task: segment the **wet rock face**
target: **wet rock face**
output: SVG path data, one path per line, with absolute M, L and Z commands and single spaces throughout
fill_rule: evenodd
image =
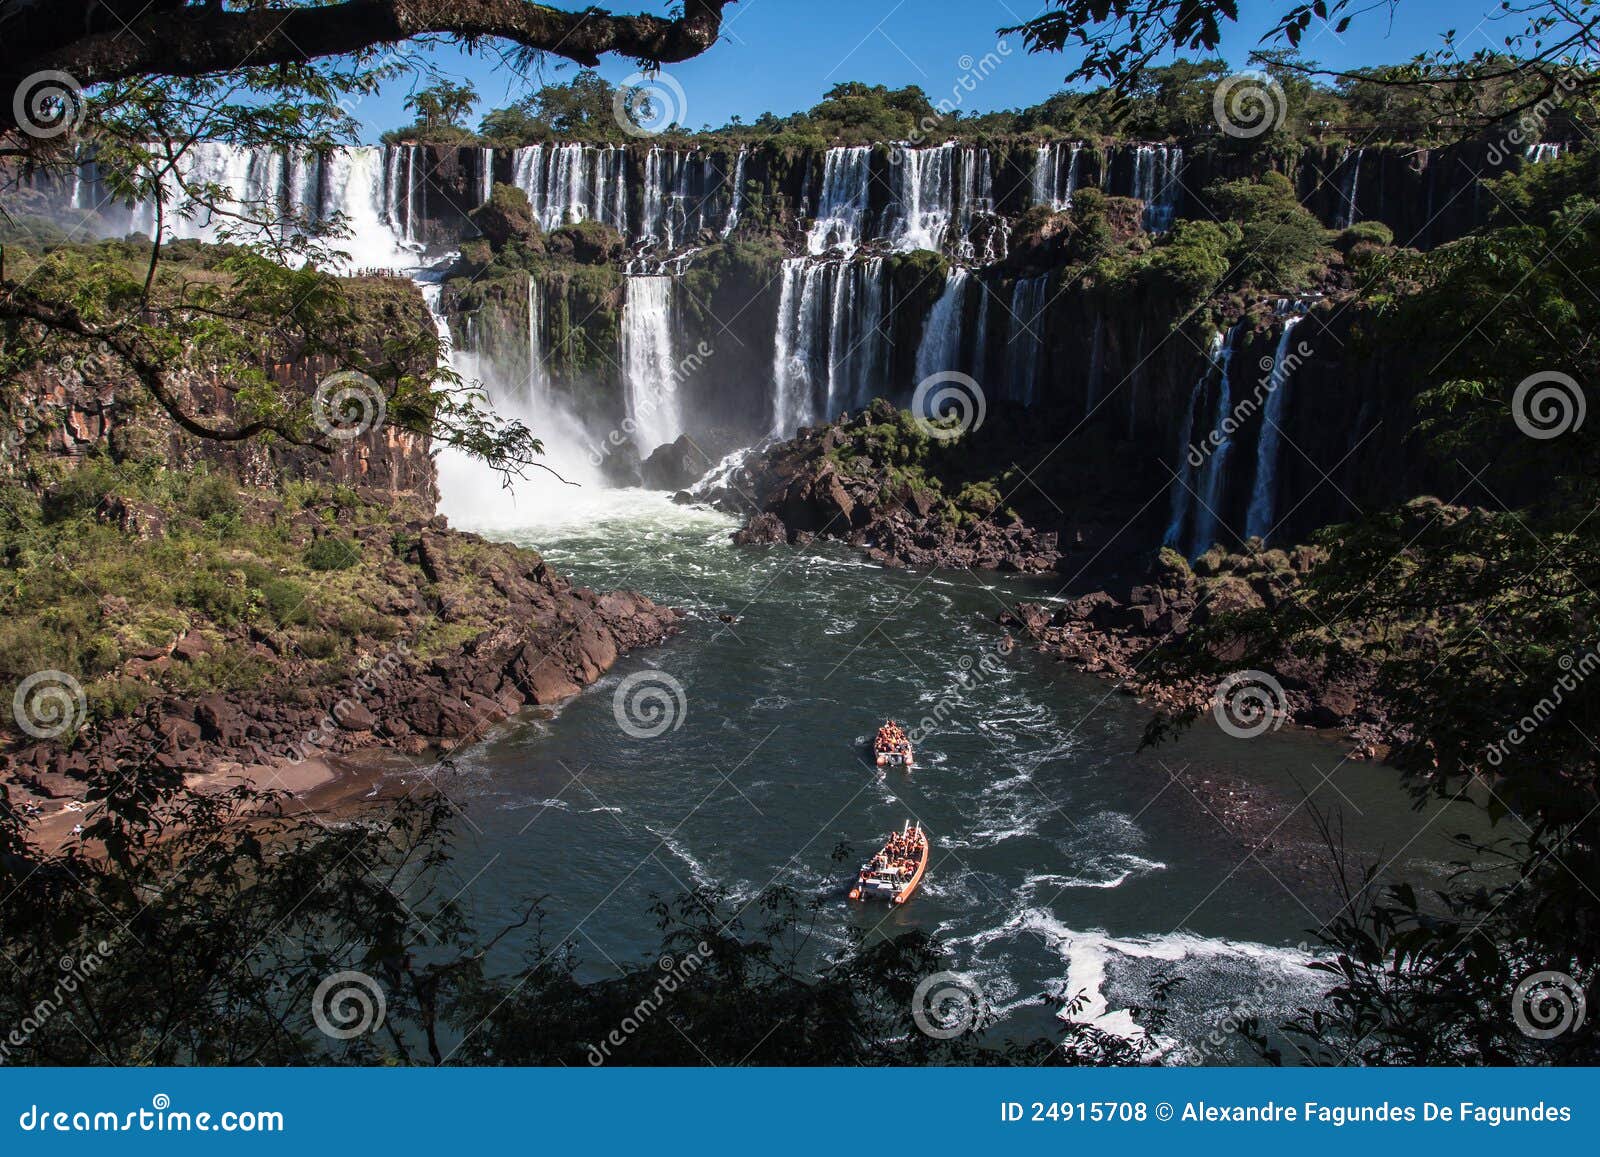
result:
M 1001 512 L 987 498 L 966 496 L 959 504 L 942 494 L 934 480 L 918 481 L 895 469 L 893 450 L 878 444 L 874 431 L 897 419 L 894 409 L 883 403 L 853 419 L 848 414 L 826 428 L 801 430 L 796 438 L 751 456 L 723 485 L 699 498 L 747 517 L 747 524 L 733 536 L 738 544 L 806 543 L 818 537 L 840 541 L 860 549 L 872 560 L 888 567 L 991 569 L 1031 573 L 1053 570 L 1059 558 L 1058 533 L 1037 531 L 1013 513 Z
M 1304 575 L 1324 557 L 1315 548 L 1301 547 L 1290 553 L 1270 551 L 1254 556 L 1208 553 L 1194 571 L 1170 552 L 1162 552 L 1143 582 L 1131 586 L 1120 596 L 1101 589 L 1052 607 L 1023 601 L 997 615 L 997 622 L 1036 650 L 1086 672 L 1117 679 L 1124 689 L 1169 712 L 1212 710 L 1216 679 L 1165 680 L 1145 661 L 1156 648 L 1182 640 L 1191 630 L 1227 612 L 1273 608 L 1292 596 Z M 1355 758 L 1372 758 L 1405 736 L 1392 728 L 1375 688 L 1375 668 L 1360 657 L 1334 664 L 1322 657 L 1291 654 L 1280 655 L 1266 674 L 1276 686 L 1277 707 L 1289 721 L 1308 727 L 1345 729 Z M 1218 658 L 1226 662 L 1231 656 L 1213 646 Z

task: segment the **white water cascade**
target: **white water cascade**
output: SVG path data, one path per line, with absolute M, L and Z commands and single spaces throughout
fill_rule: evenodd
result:
M 543 348 L 542 293 L 530 278 L 527 296 L 527 366 L 504 366 L 481 351 L 482 331 L 468 319 L 466 341 L 455 343 L 441 306 L 442 286 L 437 273 L 423 272 L 416 279 L 441 340 L 445 361 L 466 387 L 477 388 L 497 416 L 522 422 L 544 445 L 546 453 L 535 460 L 549 468 L 529 467 L 523 477 L 509 480 L 483 462 L 449 446 L 438 446 L 436 453 L 441 512 L 455 523 L 477 527 L 524 526 L 563 516 L 579 496 L 589 500 L 607 485 L 587 448 L 593 440 L 551 389 Z
M 807 235 L 807 250 L 815 256 L 836 248 L 850 254 L 861 245 L 863 224 L 866 215 L 871 152 L 867 147 L 829 148 L 824 156 L 822 180 L 812 226 Z
M 94 214 L 86 224 L 95 233 L 118 235 L 136 231 L 153 237 L 158 221 L 165 240 L 193 239 L 208 243 L 284 241 L 306 228 L 324 231 L 319 241 L 343 257 L 329 263 L 335 269 L 401 268 L 415 264 L 418 245 L 406 243 L 404 193 L 390 188 L 395 179 L 404 177 L 406 147 L 389 150 L 399 167 L 386 173 L 384 150 L 373 147 L 346 147 L 318 153 L 242 147 L 216 142 L 195 142 L 175 161 L 173 174 L 162 182 L 160 213 L 154 196 L 130 205 L 113 203 L 101 188 L 95 163 L 85 160 L 73 185 L 73 207 Z M 184 187 L 204 186 L 215 209 L 187 195 Z
M 1200 469 L 1197 489 L 1199 496 L 1198 505 L 1193 511 L 1193 529 L 1189 552 L 1193 557 L 1203 552 L 1215 543 L 1220 518 L 1218 511 L 1225 494 L 1228 460 L 1232 447 L 1232 436 L 1235 425 L 1231 395 L 1231 362 L 1236 340 L 1245 328 L 1237 324 L 1228 334 L 1220 356 L 1218 398 L 1212 419 L 1208 426 L 1207 447 L 1211 450 Z
M 1163 538 L 1163 545 L 1183 550 L 1185 528 L 1192 515 L 1195 501 L 1194 491 L 1197 468 L 1195 462 L 1194 423 L 1212 378 L 1224 364 L 1224 335 L 1219 332 L 1214 335 L 1206 366 L 1191 392 L 1180 432 L 1177 451 L 1179 467 L 1172 484 L 1169 524 Z
M 1296 363 L 1289 359 L 1289 344 L 1292 332 L 1304 315 L 1286 315 L 1275 351 L 1268 384 L 1269 395 L 1263 411 L 1262 427 L 1259 435 L 1256 469 L 1251 498 L 1246 517 L 1245 537 L 1259 537 L 1265 540 L 1274 526 L 1282 436 L 1282 424 L 1286 419 L 1289 389 Z
M 915 359 L 915 374 L 919 383 L 934 374 L 959 370 L 963 314 L 971 272 L 963 266 L 953 266 L 949 271 L 944 289 L 929 313 Z
M 667 276 L 631 276 L 627 278 L 621 330 L 621 352 L 626 416 L 632 426 L 635 446 L 644 457 L 660 446 L 674 441 L 684 432 L 677 390 L 679 383 L 673 352 L 673 304 L 674 278 Z
M 887 342 L 883 332 L 884 294 L 883 259 L 860 261 L 820 261 L 794 257 L 783 263 L 774 355 L 771 435 L 788 437 L 800 427 L 866 403 L 880 384 L 887 357 Z
M 1342 203 L 1341 228 L 1349 228 L 1356 222 L 1358 215 L 1358 200 L 1363 149 L 1358 148 L 1353 150 L 1347 150 L 1344 161 L 1345 172 L 1341 181 L 1340 192 Z
M 1035 403 L 1040 352 L 1043 338 L 1044 312 L 1047 302 L 1049 275 L 1042 275 L 1031 279 L 1019 279 L 1013 287 L 1010 310 L 1010 322 L 1007 395 L 1011 400 L 1024 405 Z
M 933 148 L 916 149 L 897 146 L 893 186 L 895 219 L 890 239 L 894 249 L 903 251 L 919 249 L 942 251 L 955 209 L 956 189 L 957 149 L 952 143 Z
M 1081 142 L 1074 141 L 1067 144 L 1056 142 L 1038 147 L 1035 152 L 1035 159 L 1031 175 L 1030 204 L 1045 204 L 1058 211 L 1070 207 L 1079 182 Z
M 735 229 L 739 221 L 743 204 L 745 173 L 747 150 L 741 146 L 736 158 L 732 180 L 729 211 L 721 233 L 722 238 L 727 238 Z
M 1154 233 L 1164 232 L 1170 228 L 1183 191 L 1180 179 L 1184 164 L 1184 154 L 1181 147 L 1166 145 L 1139 145 L 1135 147 L 1131 189 L 1126 194 L 1145 202 L 1143 221 L 1146 231 Z
M 562 144 L 549 146 L 537 145 L 515 149 L 513 156 L 513 183 L 527 193 L 534 218 L 544 230 L 549 230 L 591 219 L 611 226 L 627 237 L 627 151 L 622 147 Z

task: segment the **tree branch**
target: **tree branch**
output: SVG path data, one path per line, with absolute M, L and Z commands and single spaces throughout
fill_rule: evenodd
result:
M 656 64 L 686 60 L 704 52 L 718 39 L 723 8 L 736 0 L 684 0 L 681 16 L 670 19 L 647 15 L 619 15 L 595 8 L 572 12 L 522 0 L 347 0 L 326 6 L 230 10 L 219 4 L 154 5 L 125 26 L 88 30 L 54 12 L 13 18 L 25 27 L 7 30 L 10 49 L 0 48 L 0 87 L 12 92 L 24 77 L 46 70 L 64 71 L 83 87 L 147 76 L 196 77 L 274 65 L 300 65 L 319 58 L 347 56 L 429 35 L 497 38 L 593 67 L 603 54 L 613 53 Z M 0 129 L 16 125 L 11 101 L 0 102 Z

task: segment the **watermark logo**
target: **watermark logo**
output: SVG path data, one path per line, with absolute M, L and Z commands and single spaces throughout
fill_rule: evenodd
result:
M 18 127 L 27 135 L 40 139 L 50 139 L 79 130 L 88 112 L 78 81 L 67 73 L 55 70 L 32 73 L 20 83 L 13 96 L 13 116 Z
M 925 1035 L 938 1040 L 952 1039 L 975 1029 L 981 1023 L 988 1005 L 981 985 L 969 974 L 951 971 L 942 971 L 923 978 L 914 991 L 911 1004 L 913 1021 Z
M 940 441 L 954 440 L 981 427 L 986 417 L 986 396 L 978 382 L 968 375 L 955 371 L 941 371 L 924 379 L 915 389 L 910 406 L 913 422 L 922 434 Z
M 1583 389 L 1573 377 L 1558 371 L 1543 371 L 1526 377 L 1515 389 L 1511 403 L 1512 416 L 1517 427 L 1524 435 L 1537 440 L 1549 440 L 1581 427 L 1586 415 L 1586 397 Z
M 319 384 L 312 399 L 312 420 L 321 432 L 333 441 L 352 441 L 381 426 L 386 416 L 386 400 L 382 388 L 367 374 L 354 370 L 336 372 L 323 379 Z
M 1212 712 L 1217 723 L 1224 732 L 1236 738 L 1253 738 L 1270 730 L 1278 731 L 1286 717 L 1286 697 L 1283 687 L 1272 675 L 1257 669 L 1231 673 L 1217 687 L 1213 695 Z
M 613 114 L 618 125 L 629 135 L 644 137 L 657 136 L 674 126 L 685 123 L 687 112 L 687 97 L 683 86 L 670 74 L 663 72 L 637 72 L 619 84 L 613 97 Z
M 1213 115 L 1224 134 L 1239 139 L 1252 139 L 1277 129 L 1282 124 L 1287 112 L 1287 98 L 1280 84 L 1265 73 L 1248 71 L 1232 75 L 1221 81 L 1213 94 Z
M 44 670 L 29 675 L 16 688 L 13 697 L 13 718 L 22 731 L 37 739 L 48 740 L 76 730 L 84 723 L 87 707 L 85 694 L 77 680 L 67 673 L 55 670 Z
M 1512 996 L 1512 1017 L 1518 1028 L 1525 1036 L 1537 1040 L 1549 1040 L 1581 1028 L 1586 1020 L 1586 1000 L 1582 987 L 1571 975 L 1557 971 L 1541 971 L 1523 978 L 1517 985 Z
M 682 683 L 661 670 L 648 669 L 629 674 L 617 687 L 613 697 L 613 714 L 618 725 L 625 734 L 638 739 L 650 739 L 681 728 L 687 713 L 686 695 Z
M 656 962 L 661 973 L 650 993 L 631 1009 L 616 1028 L 612 1029 L 600 1043 L 589 1045 L 587 1059 L 592 1068 L 601 1066 L 657 1013 L 669 998 L 688 982 L 712 958 L 712 947 L 702 940 L 690 951 L 678 958 L 666 953 Z
M 332 974 L 319 983 L 312 996 L 312 1016 L 317 1028 L 330 1038 L 348 1040 L 381 1028 L 386 1018 L 386 1000 L 382 988 L 374 978 L 360 971 L 348 970 Z

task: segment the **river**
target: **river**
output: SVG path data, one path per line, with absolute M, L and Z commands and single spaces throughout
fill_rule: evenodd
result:
M 1050 598 L 1049 585 L 1011 575 L 884 571 L 841 546 L 742 548 L 730 544 L 731 518 L 647 491 L 568 490 L 545 478 L 504 494 L 469 486 L 447 464 L 443 508 L 456 525 L 536 548 L 579 585 L 633 588 L 689 612 L 684 632 L 662 647 L 626 656 L 607 677 L 555 711 L 528 711 L 459 755 L 444 790 L 463 807 L 462 901 L 486 930 L 514 919 L 529 898 L 544 896 L 548 933 L 574 942 L 587 976 L 646 958 L 659 941 L 649 899 L 715 883 L 746 904 L 772 884 L 824 899 L 823 943 L 843 947 L 851 924 L 886 934 L 917 927 L 938 935 L 998 1016 L 996 1034 L 1034 1036 L 1052 1027 L 1039 995 L 1052 989 L 1084 997 L 1078 1017 L 1126 1033 L 1158 967 L 1185 978 L 1173 1000 L 1170 1059 L 1202 1063 L 1244 1059 L 1226 1027 L 1238 1009 L 1270 1017 L 1313 995 L 1319 975 L 1307 969 L 1309 932 L 1341 906 L 1307 801 L 1342 818 L 1350 859 L 1389 864 L 1389 873 L 1423 884 L 1441 880 L 1453 851 L 1438 810 L 1413 811 L 1392 769 L 1346 761 L 1334 740 L 1293 730 L 1235 739 L 1205 720 L 1178 743 L 1138 750 L 1150 711 L 1105 682 L 1006 643 L 994 615 L 1016 597 Z M 854 864 L 909 817 L 930 831 L 935 848 L 925 888 L 904 908 L 863 907 L 843 897 Z M 935 720 L 912 774 L 872 767 L 864 746 L 882 719 Z

